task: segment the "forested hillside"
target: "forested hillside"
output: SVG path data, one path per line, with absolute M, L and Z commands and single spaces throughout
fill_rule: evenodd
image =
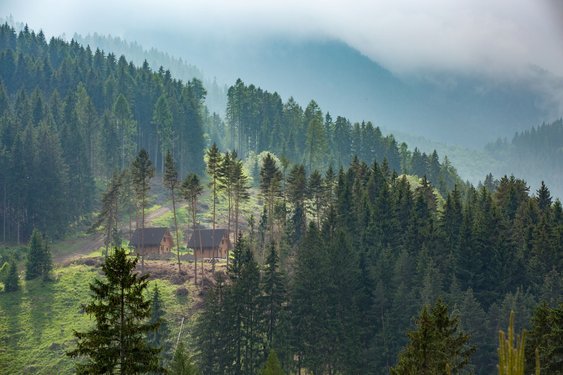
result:
M 114 171 L 127 168 L 140 148 L 147 149 L 158 170 L 162 171 L 165 152 L 169 149 L 178 161 L 178 166 L 182 174 L 203 171 L 204 129 L 205 120 L 203 106 L 205 91 L 197 79 L 184 83 L 173 78 L 168 70 L 151 71 L 146 63 L 139 69 L 121 57 L 82 47 L 75 42 L 68 43 L 56 38 L 46 41 L 42 32 L 36 33 L 26 28 L 18 34 L 6 24 L 0 28 L 0 110 L 1 152 L 2 240 L 8 241 L 26 240 L 35 226 L 51 237 L 58 237 L 80 222 L 91 213 L 96 196 L 95 181 L 102 182 L 110 177 Z
M 215 112 L 222 116 L 224 115 L 226 99 L 226 88 L 222 83 L 218 83 L 214 78 L 205 77 L 201 70 L 197 67 L 185 61 L 181 58 L 177 58 L 154 48 L 147 49 L 135 42 L 128 42 L 118 37 L 104 36 L 95 33 L 92 35 L 85 36 L 74 34 L 73 39 L 84 46 L 88 45 L 92 48 L 99 48 L 107 53 L 111 52 L 118 56 L 124 55 L 130 61 L 140 67 L 146 60 L 152 69 L 156 70 L 162 66 L 169 70 L 175 78 L 188 82 L 195 78 L 201 80 L 207 92 L 206 104 L 211 112 Z
M 280 167 L 265 160 L 261 170 L 261 189 L 265 205 L 263 218 L 236 244 L 234 260 L 225 278 L 220 276 L 208 296 L 196 330 L 195 352 L 202 370 L 205 374 L 256 373 L 272 348 L 278 353 L 285 368 L 294 371 L 305 368 L 316 374 L 385 374 L 396 364 L 398 353 L 407 343 L 406 332 L 413 328 L 413 319 L 423 306 L 442 298 L 461 319 L 461 328 L 471 335 L 469 343 L 477 347 L 469 366 L 481 375 L 495 372 L 498 329 L 506 327 L 510 310 L 516 311 L 518 331 L 527 325 L 539 300 L 555 307 L 561 301 L 563 260 L 563 211 L 560 201 L 553 201 L 548 188 L 543 185 L 531 195 L 524 181 L 513 178 L 502 178 L 495 190 L 470 188 L 464 195 L 456 187 L 447 196 L 443 208 L 439 208 L 428 182 L 413 190 L 405 177 L 399 177 L 377 162 L 369 165 L 356 161 L 336 175 L 307 175 L 303 166 L 296 165 L 291 168 L 283 188 L 279 180 L 270 177 L 280 173 Z M 303 187 L 321 179 L 313 195 Z
M 139 68 L 124 58 L 55 38 L 49 40 L 25 27 L 20 33 L 6 25 L 0 27 L 0 204 L 3 244 L 26 243 L 34 233 L 29 250 L 9 249 L 0 270 L 5 293 L 15 293 L 0 304 L 13 318 L 0 320 L 0 331 L 9 336 L 7 353 L 18 353 L 23 326 L 53 318 L 36 312 L 21 322 L 18 315 L 34 303 L 12 303 L 22 297 L 26 302 L 48 288 L 51 295 L 63 296 L 61 289 L 75 288 L 81 290 L 70 300 L 56 299 L 57 317 L 79 316 L 78 297 L 89 287 L 56 279 L 89 281 L 97 275 L 100 265 L 112 257 L 109 245 L 123 246 L 123 228 L 144 227 L 151 194 L 160 194 L 160 203 L 172 207 L 173 220 L 163 221 L 177 239 L 198 225 L 235 229 L 233 259 L 202 265 L 198 280 L 197 250 L 178 245 L 172 259 L 142 259 L 140 270 L 131 262 L 130 272 L 153 270 L 165 280 L 166 300 L 177 319 L 186 318 L 187 330 L 159 331 L 160 363 L 168 367 L 179 337 L 203 374 L 257 374 L 275 351 L 285 372 L 323 374 L 373 374 L 402 373 L 422 359 L 409 356 L 419 339 L 429 347 L 453 351 L 446 360 L 424 352 L 442 375 L 450 365 L 488 375 L 496 370 L 498 329 L 507 327 L 510 310 L 516 311 L 516 331 L 532 324 L 531 342 L 538 347 L 543 368 L 557 368 L 556 339 L 545 344 L 546 327 L 561 323 L 550 315 L 563 296 L 563 207 L 544 183 L 530 187 L 518 177 L 487 178 L 479 189 L 462 182 L 447 158 L 410 149 L 368 121 L 356 124 L 339 115 L 335 119 L 312 99 L 306 107 L 238 79 L 228 90 L 224 121 L 218 114 L 210 115 L 205 106 L 206 90 L 198 79 L 181 82 L 163 67 L 154 72 L 145 61 Z M 91 228 L 103 228 L 106 251 L 95 250 L 77 265 L 52 265 L 50 241 Z M 515 137 L 513 158 L 553 158 L 560 154 L 561 121 Z M 41 341 L 50 369 L 67 371 L 73 364 L 63 353 L 77 345 L 54 321 L 49 320 L 51 342 Z M 38 369 L 42 360 L 24 358 L 10 361 L 11 369 Z M 35 247 L 40 256 L 42 282 L 30 270 Z M 27 253 L 25 286 L 20 291 L 18 267 Z M 445 337 L 442 341 L 423 324 L 429 319 Z M 151 324 L 171 316 L 160 310 Z M 527 363 L 535 363 L 534 350 L 527 349 Z M 462 337 L 451 345 L 443 344 L 457 333 Z M 553 168 L 560 168 L 560 158 L 549 162 Z M 427 333 L 421 337 L 412 331 L 418 327 Z M 143 301 L 142 320 L 150 309 Z M 533 312 L 541 301 L 542 307 L 532 321 Z M 126 259 L 126 252 L 112 252 Z M 42 324 L 32 331 L 44 332 Z
M 391 170 L 427 176 L 444 194 L 458 179 L 455 170 L 445 159 L 442 164 L 436 153 L 429 155 L 409 151 L 406 144 L 398 145 L 392 136 L 384 136 L 371 123 L 353 124 L 341 116 L 334 121 L 312 101 L 305 110 L 291 98 L 284 105 L 280 97 L 239 81 L 229 89 L 226 125 L 218 115 L 209 116 L 204 104 L 206 93 L 200 80 L 194 79 L 186 83 L 173 77 L 167 69 L 152 71 L 146 62 L 137 67 L 123 58 L 56 38 L 46 41 L 42 32 L 36 33 L 25 27 L 18 33 L 7 24 L 0 28 L 0 104 L 2 181 L 1 189 L 2 237 L 4 241 L 26 241 L 34 226 L 55 239 L 84 221 L 94 208 L 97 186 L 104 185 L 114 171 L 127 169 L 138 150 L 145 147 L 160 174 L 164 169 L 164 154 L 169 150 L 178 164 L 180 177 L 190 172 L 203 173 L 203 149 L 211 144 L 206 139 L 238 151 L 244 159 L 252 151 L 255 156 L 264 151 L 271 151 L 292 162 L 304 163 L 308 169 L 326 169 L 330 164 L 335 168 L 348 163 L 354 155 L 368 162 L 386 159 Z
M 390 170 L 420 176 L 426 176 L 443 194 L 452 189 L 454 185 L 461 182 L 454 167 L 450 163 L 446 156 L 441 162 L 436 151 L 428 155 L 417 150 L 411 151 L 405 143 L 398 144 L 393 135 L 384 136 L 379 128 L 374 126 L 371 122 L 352 123 L 344 117 L 338 115 L 334 120 L 329 112 L 323 113 L 318 104 L 312 99 L 304 110 L 291 96 L 284 104 L 277 93 L 271 93 L 253 85 L 245 85 L 240 79 L 228 91 L 225 137 L 216 140 L 225 148 L 236 150 L 242 158 L 265 151 L 270 151 L 292 163 L 302 163 L 309 172 L 316 170 L 322 171 L 331 166 L 336 170 L 349 164 L 355 157 L 369 164 L 375 160 L 381 162 L 385 161 Z
M 557 196 L 563 197 L 563 120 L 560 119 L 551 123 L 544 123 L 537 127 L 533 127 L 529 130 L 516 133 L 511 141 L 499 139 L 497 142 L 486 145 L 485 149 L 496 161 L 498 165 L 491 172 L 498 174 L 510 173 L 525 177 L 529 183 L 538 184 L 543 180 L 549 185 Z

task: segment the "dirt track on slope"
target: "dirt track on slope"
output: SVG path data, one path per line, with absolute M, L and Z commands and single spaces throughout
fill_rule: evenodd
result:
M 104 238 L 102 234 L 95 233 L 97 234 L 91 234 L 83 238 L 69 239 L 62 242 L 61 245 L 65 247 L 69 247 L 74 250 L 69 252 L 57 253 L 56 249 L 53 249 L 53 263 L 60 265 L 67 265 L 80 258 L 98 249 L 104 245 Z M 162 206 L 160 208 L 146 215 L 146 221 L 149 225 L 152 221 L 170 211 L 170 208 Z M 126 229 L 128 230 L 128 224 Z

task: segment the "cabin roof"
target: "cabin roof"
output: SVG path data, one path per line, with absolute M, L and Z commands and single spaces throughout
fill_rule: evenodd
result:
M 134 233 L 130 242 L 130 246 L 136 247 L 141 245 L 141 232 L 143 232 L 143 242 L 144 247 L 160 246 L 162 240 L 164 236 L 168 231 L 168 228 L 164 227 L 156 227 L 152 228 L 136 229 Z
M 213 229 L 196 229 L 193 233 L 188 243 L 188 247 L 196 249 L 200 247 L 205 248 L 218 248 L 222 240 L 226 235 L 228 239 L 228 229 L 215 229 L 215 233 L 213 237 Z M 200 239 L 200 233 L 201 235 L 201 247 L 199 241 Z

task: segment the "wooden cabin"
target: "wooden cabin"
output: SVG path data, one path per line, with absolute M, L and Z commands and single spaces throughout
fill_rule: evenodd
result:
M 209 258 L 217 257 L 220 258 L 226 258 L 228 250 L 232 248 L 228 230 L 224 229 L 205 229 L 196 229 L 188 242 L 188 247 L 193 249 L 196 253 L 198 257 Z
M 133 235 L 129 245 L 134 248 L 139 255 L 160 254 L 169 252 L 173 249 L 174 243 L 170 231 L 164 227 L 152 228 L 136 229 Z

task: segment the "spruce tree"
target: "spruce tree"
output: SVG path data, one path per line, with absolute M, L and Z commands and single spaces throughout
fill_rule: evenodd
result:
M 563 301 L 556 306 L 551 307 L 544 303 L 540 304 L 536 309 L 532 318 L 530 330 L 526 337 L 525 355 L 526 367 L 529 371 L 536 366 L 536 356 L 539 356 L 539 361 L 542 374 L 555 374 L 563 368 Z
M 71 357 L 85 357 L 85 360 L 77 363 L 77 373 L 81 374 L 102 373 L 116 373 L 125 374 L 142 373 L 150 371 L 160 371 L 159 358 L 160 349 L 151 347 L 146 338 L 147 333 L 158 329 L 158 323 L 151 323 L 147 320 L 151 317 L 151 301 L 145 297 L 148 286 L 148 275 L 139 276 L 135 271 L 138 258 L 128 259 L 125 249 L 115 248 L 114 252 L 106 258 L 102 266 L 103 279 L 96 279 L 90 285 L 92 300 L 87 304 L 83 306 L 84 311 L 95 318 L 95 325 L 91 330 L 84 332 L 74 332 L 77 339 L 77 348 L 67 353 Z
M 264 318 L 263 307 L 260 295 L 260 274 L 258 266 L 248 245 L 246 239 L 239 235 L 234 251 L 234 257 L 229 269 L 228 273 L 232 283 L 225 293 L 225 307 L 226 312 L 224 334 L 230 338 L 231 345 L 229 349 L 233 351 L 234 361 L 232 367 L 232 371 L 237 374 L 256 374 L 264 357 L 260 350 L 264 348 Z
M 312 202 L 311 204 L 316 220 L 317 227 L 321 227 L 321 217 L 322 209 L 323 205 L 324 187 L 321 174 L 315 169 L 311 174 L 308 183 L 308 194 L 309 198 Z
M 292 211 L 290 214 L 289 223 L 291 227 L 292 234 L 291 239 L 293 243 L 299 243 L 303 237 L 306 230 L 307 219 L 305 204 L 307 196 L 307 182 L 305 168 L 303 165 L 294 165 L 290 171 L 287 180 L 285 195 L 290 204 Z
M 203 309 L 196 322 L 194 330 L 194 337 L 196 344 L 196 355 L 198 366 L 203 374 L 221 374 L 230 373 L 236 356 L 235 351 L 235 346 L 232 340 L 234 336 L 233 332 L 235 323 L 232 319 L 226 319 L 227 309 L 229 306 L 225 303 L 227 288 L 225 277 L 223 273 L 219 272 L 215 274 L 215 283 L 205 297 Z M 228 318 L 233 317 L 229 313 Z
M 281 190 L 282 174 L 277 165 L 275 160 L 271 154 L 268 152 L 262 161 L 262 166 L 260 172 L 260 187 L 261 193 L 264 198 L 266 206 L 266 211 L 270 235 L 270 239 L 273 239 L 273 228 L 274 224 L 273 215 L 275 203 L 276 199 L 281 196 Z
M 4 292 L 12 292 L 16 291 L 20 289 L 18 272 L 17 269 L 17 262 L 13 259 L 8 265 L 8 269 L 7 274 L 4 280 Z
M 277 355 L 275 351 L 271 350 L 269 354 L 266 362 L 260 372 L 259 375 L 284 375 L 286 374 L 281 366 Z
M 425 305 L 417 321 L 417 329 L 408 333 L 410 340 L 400 355 L 396 366 L 391 369 L 391 374 L 398 375 L 414 374 L 425 375 L 446 375 L 450 372 L 455 374 L 459 373 L 468 363 L 475 348 L 467 345 L 469 338 L 459 327 L 459 318 L 449 316 L 447 306 L 439 299 L 430 309 Z
M 283 278 L 278 269 L 279 259 L 274 244 L 271 242 L 270 252 L 267 258 L 262 281 L 263 301 L 266 324 L 266 332 L 268 347 L 272 348 L 275 344 L 276 340 L 275 334 L 277 331 L 277 326 L 281 317 L 283 304 L 285 300 L 285 296 L 286 292 Z
M 155 103 L 152 118 L 152 122 L 156 129 L 157 136 L 157 140 L 160 144 L 161 154 L 160 171 L 164 172 L 164 152 L 172 148 L 174 136 L 173 117 L 167 96 L 166 94 L 162 94 Z M 155 148 L 155 164 L 158 168 L 158 150 Z
M 192 362 L 192 361 L 186 350 L 184 343 L 181 341 L 178 345 L 174 353 L 174 355 L 167 369 L 167 373 L 170 375 L 199 375 L 200 373 Z
M 49 242 L 47 238 L 44 238 L 43 241 L 42 257 L 41 274 L 43 281 L 45 281 L 49 280 L 50 272 L 51 272 L 53 267 L 52 262 L 52 258 L 49 246 Z
M 164 308 L 164 304 L 160 295 L 160 291 L 157 284 L 155 284 L 152 294 L 151 301 L 150 317 L 149 324 L 158 326 L 157 329 L 148 332 L 147 337 L 148 342 L 151 347 L 160 350 L 161 364 L 167 356 L 169 347 L 168 342 L 169 330 L 168 325 L 164 317 L 165 313 Z
M 45 245 L 43 241 L 42 234 L 35 228 L 30 239 L 28 257 L 26 267 L 26 280 L 31 280 L 44 275 L 44 271 L 50 267 L 44 264 L 47 261 L 46 256 Z
M 539 207 L 542 212 L 548 212 L 551 207 L 552 201 L 551 193 L 545 184 L 543 180 L 540 187 L 537 191 L 537 195 L 536 199 Z
M 330 323 L 326 320 L 328 279 L 327 265 L 328 257 L 319 232 L 315 225 L 311 223 L 297 252 L 295 270 L 290 297 L 290 303 L 289 307 L 291 320 L 290 344 L 297 358 L 297 368 L 306 368 L 314 372 L 321 371 L 325 364 L 327 344 L 331 346 L 334 343 L 326 343 L 327 328 Z

